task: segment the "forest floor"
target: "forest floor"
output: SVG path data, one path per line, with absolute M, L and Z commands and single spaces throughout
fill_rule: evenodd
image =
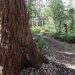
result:
M 75 75 L 75 44 L 71 44 L 63 42 L 60 41 L 53 38 L 48 38 L 50 37 L 43 36 L 42 39 L 44 39 L 46 41 L 49 48 L 50 49 L 46 51 L 46 54 L 48 58 L 50 61 L 50 63 L 48 64 L 43 64 L 41 68 L 40 69 L 36 69 L 32 68 L 24 69 L 21 73 L 21 75 Z
M 71 44 L 64 42 L 62 42 L 53 38 L 45 37 L 42 38 L 48 43 L 48 48 L 49 46 L 50 50 L 49 49 L 47 53 L 49 53 L 46 55 L 51 56 L 48 58 L 57 62 L 58 63 L 60 63 L 64 65 L 69 68 L 75 69 L 75 44 Z M 53 59 L 51 59 L 51 58 L 52 58 Z

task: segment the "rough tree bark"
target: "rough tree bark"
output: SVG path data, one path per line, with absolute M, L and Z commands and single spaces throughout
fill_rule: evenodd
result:
M 41 67 L 40 66 L 43 62 L 47 62 L 47 60 L 45 56 L 40 51 L 36 46 L 32 38 L 32 36 L 29 28 L 28 21 L 28 17 L 26 11 L 25 5 L 24 2 L 25 4 L 24 0 L 3 0 L 3 4 L 2 17 L 2 33 L 1 46 L 4 50 L 3 53 L 4 55 L 2 63 L 4 64 L 2 64 L 3 66 L 3 75 L 19 75 L 20 71 L 25 67 L 29 67 L 29 66 L 37 68 L 37 67 Z

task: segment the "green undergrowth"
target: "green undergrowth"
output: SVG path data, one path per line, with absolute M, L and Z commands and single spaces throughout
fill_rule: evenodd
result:
M 43 35 L 47 36 L 51 36 L 54 32 L 54 30 L 52 28 L 51 30 L 49 26 L 37 26 L 35 27 L 31 27 L 32 34 Z
M 67 33 L 60 33 L 62 34 L 56 33 L 54 34 L 53 37 L 62 41 L 64 41 L 70 43 L 75 43 L 75 30 L 72 30 Z
M 60 40 L 60 41 L 64 41 L 69 43 L 75 43 L 75 28 L 71 30 L 68 30 L 67 34 L 66 32 L 63 32 L 63 31 L 61 33 L 57 33 L 57 32 L 56 33 L 54 29 L 50 29 L 50 26 L 47 25 L 47 26 L 46 25 L 45 26 L 35 26 L 35 27 L 31 27 L 31 30 L 33 35 L 40 35 L 40 36 L 43 36 L 44 35 L 44 36 L 53 37 L 56 39 Z M 43 42 L 42 43 L 40 41 L 38 42 L 39 44 L 38 45 L 40 45 L 39 47 L 43 46 Z M 40 39 L 39 39 L 40 40 Z M 42 41 L 42 40 L 41 40 Z

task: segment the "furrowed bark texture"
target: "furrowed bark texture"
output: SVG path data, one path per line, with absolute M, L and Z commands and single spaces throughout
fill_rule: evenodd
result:
M 3 5 L 2 16 L 2 32 L 1 47 L 4 49 L 3 54 L 4 52 L 4 57 L 2 62 L 3 64 L 3 75 L 19 75 L 20 71 L 25 67 L 30 67 L 28 66 L 35 67 L 36 67 L 36 68 L 40 66 L 42 63 L 46 61 L 46 57 L 43 55 L 44 54 L 40 52 L 39 49 L 38 49 L 33 41 L 31 33 L 29 28 L 28 21 L 28 17 L 26 13 L 25 5 L 24 2 L 25 4 L 24 0 L 3 0 L 3 3 L 4 7 Z

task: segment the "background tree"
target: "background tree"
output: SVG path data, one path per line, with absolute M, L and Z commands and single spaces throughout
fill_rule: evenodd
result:
M 50 4 L 51 8 L 51 9 L 53 13 L 53 15 L 52 15 L 55 23 L 56 29 L 57 32 L 61 33 L 61 29 L 64 19 L 64 9 L 63 5 L 62 0 L 56 0 L 58 1 L 54 0 L 51 0 L 51 6 Z
M 69 14 L 71 22 L 70 26 L 70 30 L 72 30 L 74 26 L 74 9 L 72 8 L 69 10 Z

